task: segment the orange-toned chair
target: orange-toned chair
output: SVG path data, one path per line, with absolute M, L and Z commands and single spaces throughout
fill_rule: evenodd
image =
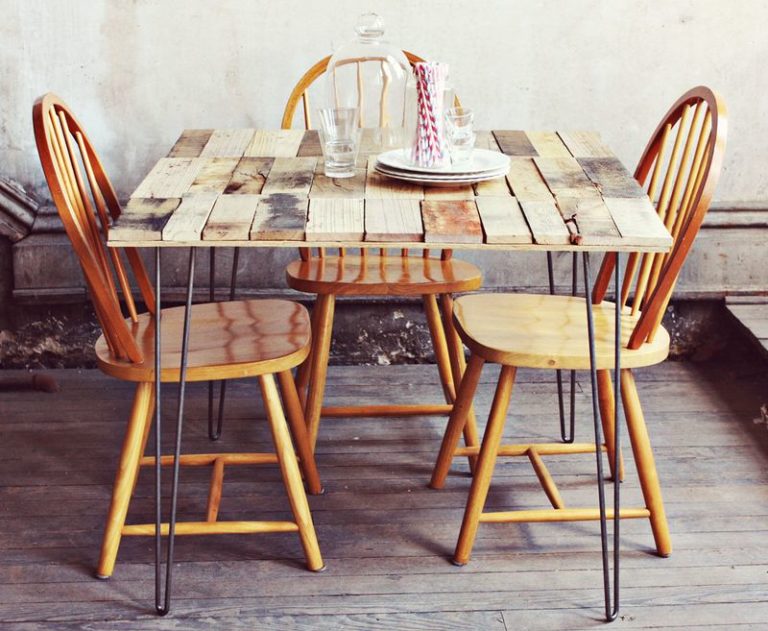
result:
M 721 171 L 726 135 L 725 106 L 718 96 L 704 86 L 685 93 L 666 114 L 645 149 L 635 173 L 673 237 L 674 245 L 670 253 L 630 254 L 624 271 L 620 294 L 621 316 L 617 323 L 615 303 L 605 299 L 611 276 L 616 271 L 616 253 L 605 256 L 593 290 L 591 310 L 584 298 L 546 295 L 504 294 L 466 296 L 456 300 L 453 317 L 457 332 L 472 352 L 430 481 L 433 488 L 442 488 L 454 456 L 479 454 L 453 561 L 461 566 L 469 561 L 479 523 L 596 520 L 600 518 L 599 508 L 566 506 L 541 456 L 597 451 L 597 445 L 553 443 L 502 446 L 501 441 L 517 368 L 589 370 L 591 366 L 587 330 L 589 312 L 594 323 L 596 373 L 592 391 L 597 390 L 606 450 L 611 468 L 621 478 L 623 470 L 615 448 L 614 391 L 610 373 L 615 361 L 614 336 L 617 324 L 621 326 L 620 392 L 645 506 L 620 509 L 620 517 L 649 519 L 659 556 L 671 554 L 671 541 L 651 445 L 632 370 L 662 362 L 669 353 L 669 334 L 660 324 L 682 266 L 706 214 Z M 483 512 L 497 456 L 528 456 L 553 508 L 499 512 Z M 464 413 L 474 396 L 482 368 L 488 362 L 501 364 L 501 372 L 481 448 L 457 448 L 458 438 L 467 418 Z M 596 418 L 596 435 L 601 434 Z
M 311 358 L 299 371 L 297 381 L 300 395 L 305 402 L 305 413 L 313 447 L 316 441 L 321 417 L 375 417 L 450 414 L 456 395 L 456 389 L 465 365 L 464 349 L 452 325 L 451 315 L 454 294 L 479 289 L 482 281 L 481 271 L 473 264 L 452 258 L 451 250 L 443 250 L 439 256 L 430 256 L 428 249 L 413 256 L 407 249 L 393 256 L 383 249 L 375 253 L 362 250 L 354 256 L 341 249 L 336 256 L 320 250 L 313 254 L 309 249 L 302 249 L 300 260 L 290 263 L 286 271 L 287 282 L 291 288 L 318 296 L 312 313 L 314 340 Z M 322 406 L 328 364 L 336 296 L 400 296 L 420 297 L 423 302 L 446 404 L 366 405 L 331 407 Z M 331 57 L 326 57 L 312 66 L 296 84 L 285 107 L 282 123 L 284 129 L 291 128 L 299 100 L 303 106 L 303 121 L 308 130 L 311 124 L 308 90 L 313 82 L 325 73 Z M 473 413 L 470 409 L 469 421 L 464 427 L 466 445 L 478 445 Z M 424 59 L 416 55 L 403 51 L 412 65 Z M 361 64 L 372 59 L 361 59 L 350 62 Z
M 294 448 L 299 452 L 303 473 L 311 493 L 322 491 L 291 369 L 301 363 L 311 350 L 310 316 L 302 305 L 288 300 L 246 300 L 192 305 L 187 381 L 218 380 L 253 376 L 258 378 L 276 453 L 236 453 L 182 454 L 178 460 L 181 466 L 212 466 L 212 477 L 205 519 L 176 524 L 175 534 L 298 532 L 309 569 L 317 571 L 324 568 Z M 125 525 L 129 504 L 141 466 L 174 465 L 174 456 L 153 457 L 144 455 L 156 399 L 154 332 L 157 315 L 153 288 L 137 249 L 106 248 L 104 241 L 112 223 L 121 216 L 121 208 L 113 188 L 94 149 L 78 120 L 58 97 L 48 93 L 36 101 L 33 111 L 34 129 L 40 161 L 54 201 L 79 260 L 102 331 L 95 347 L 99 368 L 115 378 L 136 383 L 135 396 L 124 439 L 97 570 L 99 578 L 111 577 L 121 539 L 125 535 L 155 535 L 156 524 Z M 231 464 L 279 464 L 293 513 L 294 521 L 218 521 L 224 468 Z M 161 310 L 161 381 L 168 383 L 179 382 L 184 306 Z M 126 257 L 149 313 L 138 313 L 122 255 Z M 118 289 L 122 292 L 129 318 L 123 316 Z M 163 523 L 160 531 L 167 536 L 170 524 Z M 279 381 L 285 409 L 278 393 L 275 374 Z

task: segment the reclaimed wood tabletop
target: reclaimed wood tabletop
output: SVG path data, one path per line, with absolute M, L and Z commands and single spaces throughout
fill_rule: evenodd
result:
M 307 246 L 414 247 L 525 250 L 668 251 L 673 241 L 642 188 L 595 131 L 495 131 L 478 133 L 478 146 L 508 154 L 511 163 L 505 177 L 472 185 L 449 187 L 426 186 L 392 179 L 374 171 L 377 147 L 365 129 L 355 176 L 344 179 L 326 178 L 317 131 L 293 130 L 219 129 L 215 130 L 185 130 L 165 157 L 158 161 L 130 197 L 123 213 L 109 231 L 108 245 L 143 247 L 236 246 L 269 247 Z

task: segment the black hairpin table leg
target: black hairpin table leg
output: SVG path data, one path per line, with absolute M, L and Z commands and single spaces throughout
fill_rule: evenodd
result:
M 187 291 L 184 318 L 179 381 L 179 391 L 173 466 L 173 470 L 166 564 L 165 592 L 163 597 L 162 590 L 161 553 L 162 545 L 161 476 L 160 401 L 159 397 L 161 364 L 160 359 L 161 344 L 160 339 L 160 318 L 156 317 L 155 342 L 155 385 L 157 398 L 156 419 L 156 528 L 155 532 L 156 542 L 155 602 L 156 610 L 159 615 L 166 615 L 170 610 L 171 591 L 179 476 L 184 404 L 193 288 L 194 282 L 195 248 L 190 248 Z M 156 248 L 156 312 L 159 316 L 160 288 L 160 248 Z
M 594 322 L 593 316 L 589 270 L 589 252 L 583 252 L 583 265 L 590 361 L 590 373 L 595 440 L 602 557 L 603 577 L 606 621 L 613 621 L 617 617 L 619 609 L 619 600 L 620 500 L 620 485 L 618 476 L 614 476 L 613 485 L 614 492 L 613 505 L 613 591 L 611 587 L 606 508 L 602 454 L 602 437 L 598 399 Z M 615 428 L 614 437 L 614 470 L 618 472 L 617 462 L 620 451 L 620 432 L 621 394 L 619 385 L 620 379 L 621 339 L 621 311 L 615 308 L 614 397 L 615 406 L 614 415 Z M 616 252 L 615 271 L 615 280 L 616 294 L 620 296 L 621 284 L 621 254 Z
M 220 417 L 216 429 L 214 429 L 214 414 L 213 416 L 215 383 L 214 381 L 208 381 L 208 435 L 210 440 L 214 441 L 219 439 L 221 434 L 221 419 Z M 212 246 L 209 250 L 209 302 L 215 302 L 215 282 L 216 260 L 216 249 Z
M 570 410 L 569 431 L 566 431 L 565 422 L 564 397 L 562 371 L 558 369 L 556 373 L 561 440 L 565 443 L 573 443 L 575 434 L 575 397 L 576 375 L 575 371 L 570 370 Z M 555 294 L 555 288 L 552 253 L 547 251 L 547 264 L 550 296 Z M 577 284 L 578 270 L 577 268 L 578 256 L 574 251 L 572 261 L 572 295 L 575 296 L 577 292 Z
M 212 433 L 212 423 L 210 414 L 209 416 L 209 437 L 213 440 L 217 440 L 221 435 L 223 424 L 224 409 L 225 403 L 227 385 L 227 381 L 221 381 L 218 411 L 217 426 L 215 433 Z M 240 248 L 234 248 L 232 271 L 231 272 L 229 300 L 231 301 L 235 300 L 236 290 L 237 273 L 239 261 Z M 209 404 L 212 406 L 212 402 Z

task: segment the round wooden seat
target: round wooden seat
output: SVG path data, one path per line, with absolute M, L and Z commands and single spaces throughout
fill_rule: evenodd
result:
M 587 330 L 587 318 L 585 300 L 577 297 L 519 294 L 487 294 L 461 297 L 455 301 L 454 318 L 459 333 L 465 344 L 475 353 L 488 361 L 519 367 L 563 369 L 590 369 Z M 634 368 L 659 363 L 668 356 L 670 340 L 667 331 L 660 327 L 653 341 L 644 343 L 636 350 L 627 349 L 626 345 L 641 314 L 631 315 L 628 306 L 622 316 L 622 368 Z M 613 368 L 614 363 L 614 303 L 605 301 L 593 306 L 597 369 Z
M 479 268 L 471 263 L 454 259 L 424 258 L 420 256 L 382 256 L 370 253 L 365 256 L 354 255 L 314 257 L 306 261 L 298 260 L 291 262 L 286 269 L 287 283 L 292 288 L 306 293 L 345 295 L 418 295 L 455 293 L 476 290 L 481 286 L 482 274 Z
M 289 370 L 302 362 L 309 352 L 311 338 L 309 314 L 302 305 L 288 300 L 262 299 L 192 305 L 187 380 L 196 381 L 247 377 Z M 151 381 L 154 377 L 154 325 L 150 314 L 140 314 L 137 323 L 126 320 L 144 357 L 144 361 L 139 363 L 117 359 L 110 353 L 105 337 L 101 336 L 95 346 L 99 366 L 102 371 L 120 379 L 131 381 Z M 162 345 L 162 381 L 178 383 L 184 312 L 184 306 L 163 309 L 161 323 Z

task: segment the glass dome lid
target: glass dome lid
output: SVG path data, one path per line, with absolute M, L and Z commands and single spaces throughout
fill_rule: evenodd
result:
M 386 129 L 403 128 L 406 124 L 406 91 L 409 80 L 412 75 L 410 63 L 402 50 L 391 45 L 384 38 L 385 29 L 383 19 L 375 13 L 368 13 L 360 16 L 355 30 L 356 38 L 338 49 L 329 60 L 326 74 L 327 88 L 327 102 L 329 107 L 358 107 L 358 127 Z

